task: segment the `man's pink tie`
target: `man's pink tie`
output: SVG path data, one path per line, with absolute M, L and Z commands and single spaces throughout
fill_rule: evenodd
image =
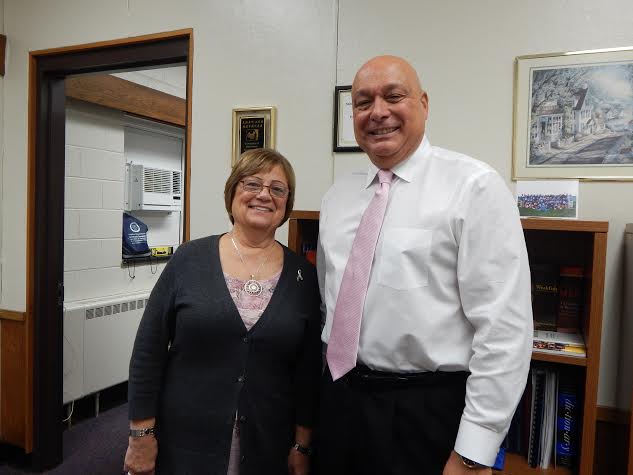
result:
M 388 200 L 388 195 L 393 173 L 389 170 L 379 170 L 378 175 L 380 184 L 362 217 L 355 237 L 342 279 L 335 308 L 332 327 L 328 344 L 326 358 L 333 380 L 337 380 L 356 366 L 362 315 L 375 249 L 382 224 Z

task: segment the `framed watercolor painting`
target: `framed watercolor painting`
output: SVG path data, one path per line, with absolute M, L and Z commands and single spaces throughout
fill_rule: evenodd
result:
M 517 57 L 515 65 L 515 88 L 513 154 L 513 179 L 573 178 L 583 180 L 633 180 L 633 47 L 524 56 Z

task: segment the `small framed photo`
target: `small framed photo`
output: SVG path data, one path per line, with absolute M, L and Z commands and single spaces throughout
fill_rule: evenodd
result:
M 633 47 L 522 56 L 516 58 L 515 69 L 514 131 L 513 138 L 513 179 L 538 179 L 573 178 L 583 180 L 633 180 Z
M 516 192 L 518 209 L 521 217 L 560 218 L 576 219 L 578 216 L 578 196 L 579 184 L 578 180 L 523 180 L 517 181 Z
M 234 166 L 241 154 L 249 150 L 257 148 L 266 148 L 275 149 L 276 125 L 276 109 L 273 105 L 264 107 L 236 108 L 232 110 L 232 153 L 231 166 Z
M 353 112 L 351 91 L 352 85 L 346 86 L 336 86 L 334 96 L 334 116 L 333 139 L 333 152 L 361 152 L 362 151 L 355 139 L 353 121 Z

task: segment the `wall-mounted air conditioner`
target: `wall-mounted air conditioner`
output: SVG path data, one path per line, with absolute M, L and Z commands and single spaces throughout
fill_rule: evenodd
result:
M 125 207 L 127 211 L 142 210 L 182 211 L 182 172 L 178 170 L 151 167 L 131 162 L 126 164 L 126 174 Z

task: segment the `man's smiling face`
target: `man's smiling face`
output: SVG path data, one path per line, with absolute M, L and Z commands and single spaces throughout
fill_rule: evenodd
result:
M 389 56 L 383 56 L 372 59 L 363 66 L 356 75 L 352 88 L 352 94 L 355 137 L 360 146 L 378 168 L 389 169 L 407 158 L 417 149 L 424 135 L 425 123 L 428 113 L 428 99 L 426 93 L 422 90 L 415 70 L 405 61 L 400 58 Z

